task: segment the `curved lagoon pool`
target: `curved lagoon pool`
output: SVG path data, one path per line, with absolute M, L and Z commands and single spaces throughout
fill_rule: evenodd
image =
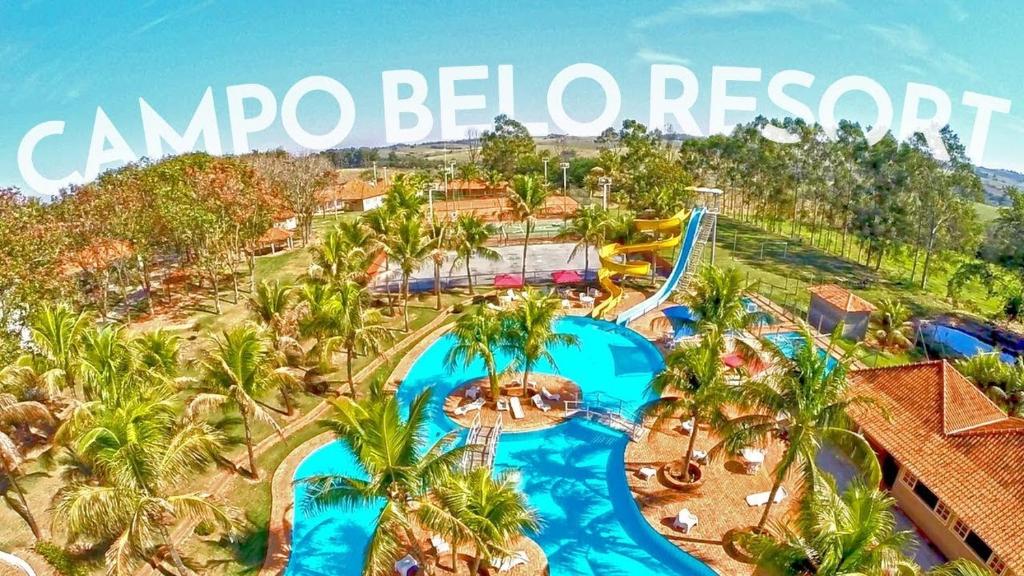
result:
M 553 428 L 530 432 L 502 434 L 495 460 L 495 469 L 517 469 L 521 476 L 521 486 L 542 520 L 542 530 L 532 535 L 548 556 L 551 576 L 625 576 L 651 574 L 714 575 L 714 571 L 675 546 L 649 526 L 636 507 L 626 481 L 623 459 L 628 437 L 601 425 L 572 419 Z M 626 412 L 634 412 L 653 398 L 646 387 L 652 376 L 664 366 L 659 352 L 642 337 L 627 328 L 587 318 L 569 317 L 558 320 L 557 331 L 577 335 L 582 343 L 580 348 L 559 348 L 552 351 L 558 367 L 544 364 L 537 368 L 542 372 L 556 372 L 578 383 L 586 396 L 600 395 L 621 402 Z M 379 508 L 371 506 L 306 515 L 303 509 L 304 489 L 297 487 L 291 559 L 286 574 L 290 576 L 357 576 L 361 573 L 363 553 Z M 446 335 L 433 344 L 416 360 L 397 395 L 406 405 L 417 392 L 433 386 L 435 395 L 431 406 L 430 443 L 456 427 L 440 409 L 444 396 L 462 382 L 486 375 L 482 362 L 448 373 L 442 362 L 453 341 Z M 336 441 L 310 455 L 296 471 L 296 479 L 324 473 L 358 475 L 360 470 L 346 447 Z M 500 357 L 500 367 L 509 360 Z

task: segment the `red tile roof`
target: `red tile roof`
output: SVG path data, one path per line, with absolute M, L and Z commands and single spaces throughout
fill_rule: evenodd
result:
M 851 410 L 851 415 L 871 441 L 879 445 L 915 475 L 961 518 L 1018 574 L 1024 573 L 1024 419 L 1009 417 L 945 360 L 910 365 L 852 371 L 850 377 L 854 392 L 875 397 L 882 407 L 860 407 Z
M 269 229 L 260 237 L 259 242 L 262 245 L 277 244 L 285 242 L 294 235 L 294 232 L 275 227 Z
M 821 298 L 837 309 L 849 312 L 872 312 L 876 310 L 876 307 L 868 301 L 837 285 L 833 284 L 828 284 L 810 287 L 809 291 L 813 294 Z
M 471 179 L 467 180 L 459 179 L 454 179 L 448 182 L 449 190 L 460 191 L 489 191 L 497 193 L 503 193 L 507 191 L 508 185 L 506 182 L 499 182 L 492 186 L 487 180 L 481 179 Z

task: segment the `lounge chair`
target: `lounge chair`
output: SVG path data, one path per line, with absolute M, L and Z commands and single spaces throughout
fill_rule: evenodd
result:
M 439 535 L 435 534 L 431 536 L 430 541 L 435 553 L 439 556 L 446 553 L 450 551 L 451 549 L 450 545 Z
M 682 422 L 682 429 L 688 434 L 692 434 L 694 427 L 694 420 L 692 418 Z
M 514 419 L 521 419 L 525 417 L 525 414 L 521 405 L 519 398 L 514 396 L 509 398 L 509 405 Z
M 652 477 L 657 473 L 656 469 L 652 467 L 641 467 L 637 472 L 638 477 L 643 480 L 648 480 Z
M 483 406 L 485 404 L 485 400 L 483 398 L 479 398 L 468 404 L 456 407 L 453 411 L 455 415 L 462 416 L 472 411 L 480 410 Z
M 694 449 L 692 456 L 692 460 L 700 464 L 707 464 L 709 456 L 707 452 L 703 450 L 698 449 Z
M 764 506 L 768 503 L 770 495 L 770 491 L 766 491 L 748 495 L 746 498 L 746 502 L 749 506 L 754 507 Z M 780 487 L 776 495 L 774 502 L 777 504 L 786 498 L 787 494 L 784 487 Z
M 394 566 L 396 573 L 400 576 L 413 576 L 419 572 L 418 564 L 414 557 L 410 555 L 406 555 L 406 556 L 397 561 Z
M 548 412 L 552 408 L 546 404 L 540 394 L 536 394 L 530 398 L 535 406 L 543 412 Z
M 479 386 L 473 386 L 466 389 L 464 394 L 465 398 L 473 400 L 477 399 L 479 397 L 481 390 Z
M 518 566 L 528 564 L 529 558 L 524 551 L 518 551 L 510 556 L 491 559 L 491 566 L 501 572 L 507 572 Z
M 673 523 L 673 527 L 682 531 L 688 533 L 698 524 L 698 520 L 697 516 L 690 512 L 687 508 L 683 508 L 677 515 Z
M 546 387 L 541 387 L 541 394 L 545 400 L 556 402 L 560 401 L 560 394 L 552 393 L 548 391 Z

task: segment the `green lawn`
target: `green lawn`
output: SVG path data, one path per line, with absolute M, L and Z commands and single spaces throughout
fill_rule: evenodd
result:
M 997 206 L 981 203 L 975 203 L 974 207 L 980 221 L 983 225 L 987 226 L 998 217 L 1000 208 Z

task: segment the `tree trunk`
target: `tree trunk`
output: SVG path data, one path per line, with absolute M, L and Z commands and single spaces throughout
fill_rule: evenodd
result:
M 409 279 L 407 274 L 403 273 L 402 289 L 403 305 L 404 327 L 405 332 L 409 332 L 410 328 L 409 323 L 408 309 L 409 301 Z
M 211 278 L 215 308 L 215 311 L 218 315 L 222 313 L 219 297 L 219 285 L 217 276 L 216 272 L 211 273 Z
M 356 398 L 356 390 L 354 385 L 353 372 L 353 360 L 354 352 L 353 347 L 346 347 L 346 372 L 352 398 L 354 401 Z
M 15 490 L 20 500 L 18 508 L 20 509 L 15 508 L 15 512 L 24 520 L 29 527 L 36 541 L 42 540 L 42 534 L 28 504 L 24 493 L 13 472 L 7 476 L 11 485 Z
M 527 221 L 525 231 L 523 251 L 522 274 L 522 279 L 525 286 L 526 278 L 527 255 L 529 240 L 532 229 L 532 226 L 529 221 Z
M 440 311 L 442 307 L 441 292 L 440 264 L 435 259 L 434 266 L 434 287 L 436 299 L 436 305 L 435 303 L 436 310 Z
M 116 269 L 118 276 L 122 299 L 125 306 L 125 319 L 128 326 L 131 326 L 131 303 L 128 294 L 127 279 L 123 269 L 121 266 L 117 266 Z
M 470 260 L 467 256 L 466 263 L 466 273 L 468 284 L 469 294 L 471 295 L 475 294 L 475 293 L 470 265 Z
M 179 576 L 190 576 L 194 573 L 185 566 L 175 546 L 172 538 L 166 527 L 162 527 L 161 531 L 173 564 L 178 572 Z
M 487 362 L 487 367 L 489 378 L 492 399 L 496 402 L 500 394 L 500 385 L 497 371 L 493 361 L 493 358 Z
M 765 506 L 765 509 L 759 521 L 758 526 L 759 529 L 763 529 L 766 524 L 769 517 L 769 514 L 782 483 L 782 477 L 777 477 L 773 484 L 772 488 L 769 494 L 769 499 Z
M 692 459 L 698 433 L 698 421 L 696 417 L 693 417 L 693 425 L 689 441 L 683 464 L 683 482 L 687 483 L 691 482 L 691 478 L 689 466 Z
M 921 288 L 925 289 L 930 269 L 934 247 L 935 237 L 937 233 L 937 228 L 933 228 L 931 232 L 926 250 L 925 260 L 923 266 L 921 282 Z
M 589 243 L 585 242 L 584 245 L 584 255 L 585 265 L 583 278 L 585 284 L 589 269 Z
M 384 265 L 385 288 L 386 296 L 388 304 L 388 312 L 389 316 L 394 316 L 394 310 L 392 297 L 390 287 L 390 279 L 388 274 L 390 263 L 389 259 L 386 257 Z
M 252 478 L 258 480 L 259 478 L 259 473 L 255 462 L 249 417 L 247 413 L 243 411 L 242 415 L 245 440 L 248 456 L 250 470 L 249 471 Z

